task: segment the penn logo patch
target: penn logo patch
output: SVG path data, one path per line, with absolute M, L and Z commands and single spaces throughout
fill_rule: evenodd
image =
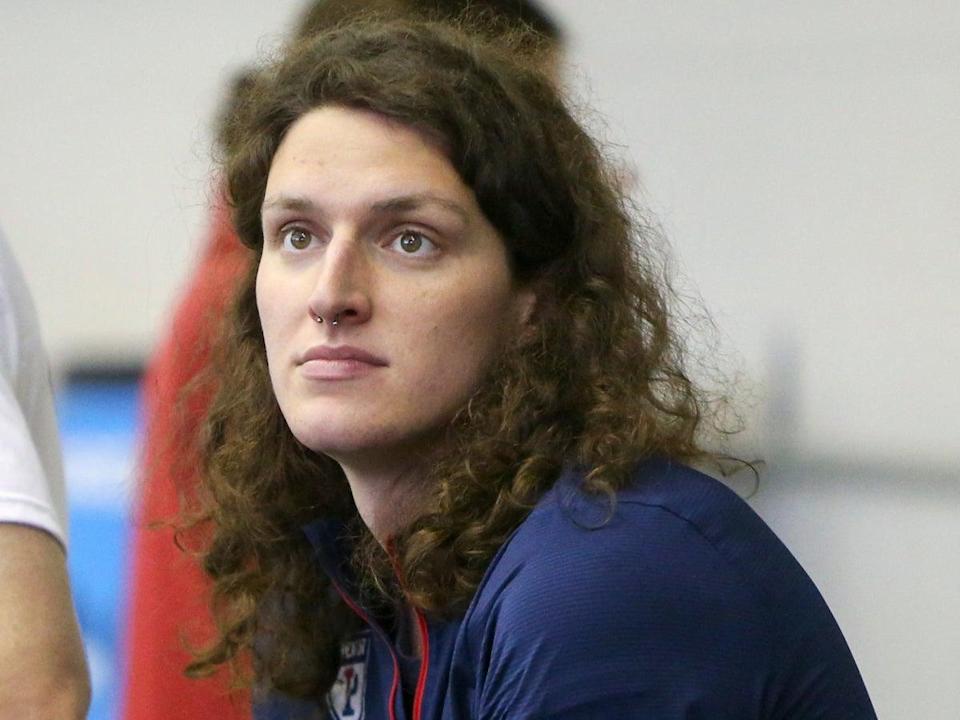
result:
M 329 707 L 335 720 L 363 720 L 366 677 L 369 638 L 362 637 L 342 643 L 341 649 L 341 665 L 335 682 L 328 696 Z

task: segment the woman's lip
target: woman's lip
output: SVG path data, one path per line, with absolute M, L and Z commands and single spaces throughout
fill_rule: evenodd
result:
M 387 361 L 365 350 L 347 345 L 337 346 L 319 345 L 309 348 L 300 358 L 298 363 L 302 365 L 312 361 L 327 361 L 334 362 L 353 361 L 372 366 L 384 366 L 388 365 Z
M 379 369 L 383 366 L 352 358 L 342 359 L 325 359 L 320 358 L 306 360 L 300 364 L 299 370 L 304 377 L 311 380 L 344 380 L 361 378 Z

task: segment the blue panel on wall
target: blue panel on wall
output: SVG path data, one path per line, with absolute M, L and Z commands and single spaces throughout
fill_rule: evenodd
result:
M 139 410 L 139 382 L 127 372 L 114 375 L 74 374 L 58 395 L 58 406 L 70 507 L 70 549 L 68 561 L 76 606 L 90 666 L 93 685 L 93 697 L 89 720 L 113 720 L 119 716 L 122 671 L 120 655 L 128 540 L 128 509 L 132 495 Z

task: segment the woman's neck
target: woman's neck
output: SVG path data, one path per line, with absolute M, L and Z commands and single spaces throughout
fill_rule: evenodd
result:
M 355 505 L 362 520 L 381 546 L 386 547 L 388 540 L 423 513 L 427 503 L 429 491 L 419 464 L 397 471 L 396 466 L 389 470 L 378 471 L 370 468 L 363 469 L 340 463 L 351 489 Z

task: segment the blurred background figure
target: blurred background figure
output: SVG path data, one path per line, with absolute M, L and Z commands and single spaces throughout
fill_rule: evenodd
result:
M 208 583 L 196 561 L 176 547 L 172 523 L 197 489 L 198 444 L 202 431 L 202 420 L 216 379 L 203 376 L 236 282 L 248 268 L 248 253 L 235 236 L 222 190 L 216 186 L 205 250 L 172 316 L 172 322 L 148 364 L 143 385 L 145 440 L 139 494 L 135 509 L 125 643 L 126 676 L 122 716 L 127 720 L 172 720 L 202 718 L 245 718 L 250 714 L 247 692 L 230 692 L 224 672 L 209 678 L 188 679 L 183 675 L 192 647 L 197 647 L 212 635 L 207 605 Z M 493 19 L 506 30 L 517 23 L 528 24 L 548 40 L 542 56 L 553 77 L 559 76 L 560 28 L 535 2 L 521 0 L 323 0 L 307 5 L 292 36 L 296 41 L 356 14 L 415 15 L 450 21 L 468 9 Z M 224 153 L 232 143 L 230 120 L 253 79 L 250 71 L 236 75 L 220 113 L 216 131 L 217 153 Z M 184 535 L 183 541 L 189 550 L 190 539 Z
M 4 236 L 0 232 L 0 618 L 4 624 L 0 637 L 0 719 L 33 718 L 84 719 L 90 703 L 90 683 L 70 591 L 65 556 L 67 545 L 67 506 L 50 374 L 32 300 Z

